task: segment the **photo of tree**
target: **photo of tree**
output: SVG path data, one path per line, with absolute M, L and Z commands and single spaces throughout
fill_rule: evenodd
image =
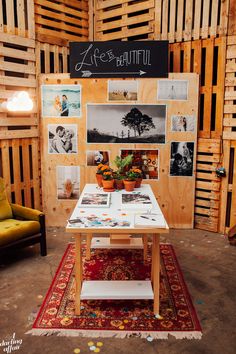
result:
M 87 104 L 87 143 L 148 143 L 161 144 L 165 143 L 166 110 L 166 105 L 147 105 L 141 104 L 131 105 L 127 104 L 123 105 L 103 104 Z

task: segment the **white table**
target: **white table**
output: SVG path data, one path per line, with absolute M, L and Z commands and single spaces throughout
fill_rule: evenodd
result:
M 141 211 L 134 209 L 122 209 L 120 203 L 121 197 L 121 193 L 125 193 L 123 189 L 122 191 L 116 191 L 111 193 L 111 202 L 109 208 L 85 208 L 77 204 L 70 218 L 71 219 L 82 218 L 92 214 L 100 216 L 106 214 L 110 217 L 118 218 L 120 220 L 130 220 L 130 225 L 126 227 L 81 227 L 81 223 L 75 224 L 67 224 L 66 231 L 75 234 L 75 246 L 76 250 L 75 261 L 75 274 L 76 286 L 75 311 L 76 315 L 80 315 L 80 300 L 97 299 L 154 299 L 154 314 L 159 314 L 160 259 L 159 241 L 161 233 L 167 233 L 169 229 L 167 224 L 153 227 L 134 227 L 134 215 Z M 143 235 L 152 234 L 152 263 L 151 280 L 139 281 L 83 281 L 81 246 L 82 233 L 89 237 L 95 232 L 99 236 L 106 233 L 113 234 L 132 234 L 130 235 L 141 234 Z M 144 183 L 141 188 L 135 189 L 135 193 L 140 192 L 149 195 L 152 202 L 152 208 L 163 216 L 160 208 L 150 186 Z M 97 193 L 102 192 L 102 189 L 98 189 L 96 184 L 87 184 L 82 193 Z

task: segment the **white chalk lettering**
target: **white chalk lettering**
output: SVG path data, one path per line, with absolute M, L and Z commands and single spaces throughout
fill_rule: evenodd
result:
M 16 339 L 15 336 L 16 336 L 14 332 L 11 339 L 6 341 L 7 340 L 2 340 L 2 342 L 0 344 L 1 347 L 3 347 L 3 352 L 10 353 L 14 351 L 19 350 L 22 343 L 22 339 Z

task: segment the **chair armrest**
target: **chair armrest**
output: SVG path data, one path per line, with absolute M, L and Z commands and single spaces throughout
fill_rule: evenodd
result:
M 45 214 L 42 213 L 44 212 L 38 211 L 38 210 L 26 207 L 16 204 L 10 203 L 11 206 L 13 214 L 15 217 L 19 217 L 28 220 L 40 221 L 40 216 Z

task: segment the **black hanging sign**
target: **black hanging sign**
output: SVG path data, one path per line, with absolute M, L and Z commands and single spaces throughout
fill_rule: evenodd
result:
M 113 41 L 109 42 L 70 42 L 70 78 L 106 78 L 111 77 L 118 78 L 141 77 L 145 78 L 156 77 L 168 77 L 168 41 Z

